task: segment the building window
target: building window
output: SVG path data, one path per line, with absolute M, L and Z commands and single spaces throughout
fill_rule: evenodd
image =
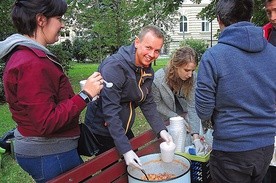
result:
M 83 36 L 83 32 L 81 31 L 77 31 L 76 34 L 77 37 L 82 37 Z
M 61 37 L 68 38 L 66 37 L 70 37 L 70 31 L 64 31 L 62 32 L 61 33 Z
M 180 19 L 180 32 L 183 32 L 184 29 L 184 32 L 187 32 L 188 22 L 187 21 L 187 17 L 185 16 L 181 16 Z
M 207 32 L 210 31 L 210 23 L 206 18 L 205 16 L 203 19 L 202 17 L 202 30 L 203 32 Z
M 70 31 L 66 31 L 66 33 L 65 31 L 66 37 L 70 37 Z

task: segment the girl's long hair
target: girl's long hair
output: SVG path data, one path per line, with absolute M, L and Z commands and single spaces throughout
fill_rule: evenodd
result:
M 185 98 L 189 99 L 191 95 L 190 95 L 192 90 L 194 81 L 193 77 L 190 78 L 184 81 L 180 78 L 176 69 L 191 62 L 195 63 L 197 67 L 198 63 L 198 58 L 197 54 L 193 48 L 185 46 L 180 48 L 176 50 L 169 62 L 166 74 L 166 82 L 174 94 L 179 94 L 183 93 Z

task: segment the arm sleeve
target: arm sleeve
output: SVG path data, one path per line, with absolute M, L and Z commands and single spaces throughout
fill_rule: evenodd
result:
M 125 80 L 126 80 L 124 72 L 121 68 L 119 64 L 117 65 L 115 61 L 113 65 L 109 65 L 101 68 L 101 73 L 103 77 L 106 81 L 111 82 L 113 83 L 113 87 L 110 88 L 104 87 L 101 92 L 102 104 L 103 111 L 105 123 L 106 121 L 108 125 L 108 129 L 112 138 L 113 138 L 115 145 L 120 154 L 123 154 L 127 152 L 132 149 L 131 145 L 128 138 L 125 134 L 125 130 L 123 126 L 123 122 L 119 115 L 121 110 L 122 110 L 121 102 L 121 98 L 122 90 Z
M 32 64 L 25 65 L 21 72 L 18 74 L 17 95 L 17 99 L 20 106 L 24 106 L 24 111 L 21 111 L 23 116 L 25 110 L 25 113 L 33 124 L 36 128 L 37 133 L 46 136 L 50 134 L 54 133 L 68 125 L 73 122 L 78 122 L 78 117 L 80 113 L 86 106 L 85 102 L 78 96 L 74 94 L 68 79 L 61 71 L 58 72 L 56 67 L 53 67 L 53 64 L 44 65 L 39 62 L 33 61 Z M 55 89 L 59 88 L 58 91 Z
M 207 50 L 203 55 L 200 63 L 198 71 L 197 84 L 195 95 L 195 103 L 196 111 L 201 120 L 209 120 L 212 116 L 215 106 L 215 101 L 216 81 L 216 75 L 217 77 L 216 70 L 217 70 L 215 66 L 214 59 L 209 51 Z
M 187 108 L 189 120 L 189 123 L 191 127 L 191 131 L 192 135 L 194 133 L 199 133 L 200 129 L 200 125 L 201 121 L 196 112 L 195 107 L 195 94 L 196 80 L 197 76 L 196 78 L 196 73 L 194 73 L 194 85 L 192 90 L 190 99 L 187 103 Z

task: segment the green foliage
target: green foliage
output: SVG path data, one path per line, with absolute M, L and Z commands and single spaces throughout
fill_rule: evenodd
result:
M 84 35 L 88 35 L 84 38 L 89 42 L 90 45 L 88 50 L 94 54 L 99 54 L 97 55 L 88 55 L 90 60 L 100 60 L 107 55 L 115 52 L 121 45 L 125 45 L 130 43 L 131 34 L 129 25 L 130 17 L 127 12 L 132 11 L 131 6 L 129 2 L 125 0 L 120 1 L 114 0 L 104 0 L 100 1 L 86 1 L 81 3 L 81 5 L 74 1 L 71 2 L 69 12 L 72 12 L 67 16 L 70 16 L 69 19 L 77 20 L 76 30 L 84 26 L 87 29 L 83 29 Z
M 12 21 L 10 16 L 6 16 L 9 15 L 11 13 L 11 9 L 12 5 L 14 2 L 13 0 L 0 0 L 0 40 L 3 40 L 13 33 L 15 32 L 15 30 L 13 26 Z M 4 67 L 4 63 L 0 58 L 0 105 L 5 102 L 4 93 L 3 83 L 2 79 Z
M 70 40 L 68 39 L 65 40 L 65 41 L 61 43 L 62 47 L 63 50 L 67 51 L 70 55 L 70 58 L 72 56 L 73 46 Z
M 0 105 L 5 102 L 4 90 L 3 83 L 3 79 L 2 79 L 4 67 L 5 66 L 4 62 L 0 59 Z
M 266 14 L 264 7 L 264 1 L 262 0 L 255 0 L 254 3 L 255 1 L 254 9 L 254 13 L 252 19 L 252 23 L 253 21 L 256 25 L 261 26 L 265 25 L 269 21 Z
M 150 0 L 146 1 L 142 0 L 136 0 L 138 1 L 134 1 L 135 6 L 141 7 L 138 9 L 137 7 L 137 10 L 140 15 L 144 15 L 149 12 L 153 9 L 156 7 L 154 6 L 160 6 L 160 4 L 163 8 L 161 10 L 160 14 L 167 16 L 171 15 L 171 13 L 177 11 L 183 2 L 185 0 Z
M 91 47 L 88 55 L 81 52 L 82 56 L 84 54 L 86 57 L 94 62 L 102 60 L 104 57 L 117 51 L 120 46 L 130 44 L 143 26 L 150 24 L 156 25 L 162 28 L 165 33 L 173 27 L 178 19 L 174 18 L 180 5 L 184 0 L 173 0 L 169 1 L 161 0 L 162 1 L 152 0 L 147 1 L 141 0 L 132 1 L 126 0 L 108 0 L 82 1 L 80 4 L 78 0 L 68 0 L 69 7 L 67 15 L 66 13 L 67 22 L 74 22 L 72 25 L 75 31 L 83 30 L 86 40 L 92 40 L 89 43 Z M 169 42 L 171 37 L 167 36 L 165 42 Z
M 97 71 L 98 67 L 99 64 L 84 63 L 80 63 L 72 62 L 71 65 L 71 67 L 68 73 L 70 79 L 71 85 L 72 83 L 73 88 L 76 93 L 80 91 L 80 86 L 79 81 L 86 79 L 94 72 Z
M 73 54 L 73 58 L 77 60 L 77 62 L 82 61 L 80 62 L 84 62 L 87 57 L 88 57 L 88 53 L 85 52 L 85 48 L 84 47 L 88 44 L 86 40 L 80 38 L 76 38 L 73 42 L 73 48 L 72 52 Z
M 146 25 L 152 24 L 157 26 L 161 28 L 162 29 L 165 36 L 165 46 L 167 42 L 171 42 L 171 37 L 167 33 L 168 31 L 172 31 L 173 27 L 178 23 L 179 19 L 180 18 L 177 18 L 179 14 L 177 11 L 178 7 L 179 9 L 178 3 L 180 3 L 183 1 L 165 1 L 163 0 L 159 1 L 155 0 L 143 1 L 139 0 L 141 1 L 134 1 L 133 6 L 133 10 L 132 15 L 135 20 L 130 22 L 133 35 L 137 35 L 142 27 Z
M 268 21 L 268 19 L 267 19 L 264 7 L 264 1 L 262 0 L 254 0 L 254 11 L 253 13 L 252 22 L 259 26 L 261 26 L 265 25 Z M 198 15 L 200 17 L 207 17 L 208 20 L 213 20 L 216 18 L 215 7 L 218 0 L 212 0 L 210 4 L 204 8 L 202 10 Z M 195 3 L 196 3 L 200 4 L 202 0 L 191 0 Z
M 68 71 L 70 67 L 70 63 L 72 56 L 71 56 L 72 54 L 70 52 L 70 48 L 69 51 L 67 46 L 65 45 L 67 44 L 57 44 L 53 45 L 50 45 L 47 47 L 50 51 L 52 53 L 58 58 L 59 62 L 63 67 L 66 72 L 68 72 Z
M 208 42 L 207 44 L 204 40 L 200 39 L 195 39 L 192 38 L 188 39 L 183 40 L 185 41 L 180 42 L 180 47 L 185 46 L 189 46 L 194 49 L 197 53 L 198 55 L 198 59 L 200 60 L 203 54 L 207 49 L 208 47 Z
M 97 46 L 94 39 L 90 40 L 89 38 L 89 40 L 82 38 L 76 38 L 73 43 L 73 47 L 72 51 L 73 57 L 77 62 L 81 62 L 85 63 L 87 61 L 94 63 L 99 63 L 105 56 L 106 58 L 106 52 L 107 52 L 106 48 L 102 48 Z
M 15 28 L 14 28 L 12 23 L 11 16 L 9 16 L 11 13 L 11 9 L 12 5 L 14 2 L 14 0 L 0 0 L 0 40 L 3 40 L 10 35 L 15 32 Z

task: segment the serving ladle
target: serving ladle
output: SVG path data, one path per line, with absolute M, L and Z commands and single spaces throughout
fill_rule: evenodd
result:
M 148 176 L 145 171 L 146 170 L 141 167 L 140 171 L 141 169 L 141 171 L 145 176 L 147 180 L 149 180 Z M 139 164 L 137 160 L 135 158 L 134 161 Z
M 145 171 L 144 169 L 141 169 L 142 172 L 145 176 L 147 180 L 149 180 L 148 176 Z
M 113 83 L 112 82 L 108 82 L 104 80 L 103 81 L 105 84 L 107 88 L 111 88 L 113 85 Z

